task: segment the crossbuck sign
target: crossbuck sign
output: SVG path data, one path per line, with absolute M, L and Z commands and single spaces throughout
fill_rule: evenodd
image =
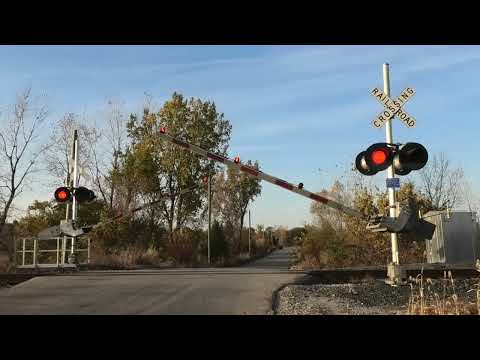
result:
M 407 87 L 396 100 L 393 100 L 388 96 L 381 90 L 377 88 L 374 88 L 371 93 L 385 108 L 383 112 L 380 114 L 373 120 L 372 125 L 375 128 L 381 128 L 387 121 L 395 116 L 401 120 L 406 126 L 411 128 L 415 127 L 416 121 L 415 119 L 402 109 L 402 106 L 414 95 L 415 91 L 413 88 Z

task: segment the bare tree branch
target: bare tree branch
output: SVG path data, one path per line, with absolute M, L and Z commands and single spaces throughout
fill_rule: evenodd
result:
M 450 162 L 442 152 L 438 155 L 435 155 L 431 160 L 420 172 L 420 176 L 422 188 L 421 189 L 431 204 L 432 210 L 443 210 L 447 208 L 452 208 L 461 204 L 463 200 L 461 196 L 461 186 L 464 176 L 463 170 L 459 168 L 451 169 Z
M 1 178 L 5 185 L 0 187 L 0 196 L 2 204 L 0 211 L 0 231 L 2 230 L 11 209 L 14 209 L 13 200 L 20 194 L 27 179 L 34 170 L 34 165 L 36 160 L 45 149 L 44 147 L 38 150 L 34 150 L 34 144 L 41 126 L 47 117 L 46 107 L 35 108 L 31 94 L 31 89 L 27 88 L 24 92 L 17 96 L 17 100 L 13 107 L 12 116 L 7 118 L 7 126 L 2 131 L 0 127 L 0 135 L 2 146 L 2 152 L 0 155 L 0 162 L 4 164 L 7 163 L 5 174 L 2 174 Z

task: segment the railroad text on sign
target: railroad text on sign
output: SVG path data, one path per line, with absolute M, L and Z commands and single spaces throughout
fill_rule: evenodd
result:
M 402 106 L 414 95 L 415 91 L 413 88 L 407 87 L 396 100 L 393 100 L 382 91 L 378 88 L 374 88 L 371 93 L 386 109 L 381 113 L 373 120 L 372 125 L 373 127 L 378 128 L 382 127 L 386 122 L 394 116 L 397 116 L 406 126 L 411 127 L 415 127 L 416 121 L 415 119 L 402 109 Z

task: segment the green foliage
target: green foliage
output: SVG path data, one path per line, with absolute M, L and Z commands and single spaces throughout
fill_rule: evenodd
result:
M 178 264 L 189 266 L 198 266 L 198 257 L 200 248 L 200 244 L 205 240 L 205 234 L 202 230 L 185 228 L 180 231 L 173 233 L 172 240 L 166 244 L 166 249 L 168 256 Z
M 61 220 L 65 219 L 66 213 L 66 204 L 58 204 L 54 201 L 36 201 L 28 207 L 27 215 L 20 219 L 15 224 L 15 232 L 18 237 L 26 237 L 35 236 L 43 229 L 59 224 Z M 95 224 L 100 220 L 101 214 L 104 208 L 104 203 L 101 201 L 94 201 L 90 203 L 79 204 L 77 215 L 78 215 L 78 223 L 81 225 L 88 225 Z
M 314 203 L 311 208 L 311 212 L 314 218 L 314 226 L 307 227 L 305 236 L 301 243 L 301 252 L 302 259 L 307 266 L 320 267 L 331 267 L 373 265 L 383 265 L 390 261 L 390 237 L 388 233 L 373 233 L 367 230 L 364 222 L 329 208 L 322 204 Z M 384 192 L 375 192 L 365 187 L 359 187 L 347 194 L 342 184 L 337 180 L 330 191 L 324 191 L 322 194 L 335 198 L 339 201 L 348 204 L 365 214 L 372 215 L 378 213 L 385 213 L 388 208 L 388 198 Z M 400 234 L 399 238 L 400 256 L 400 263 L 422 262 L 424 258 L 424 243 L 415 243 L 408 234 Z M 416 191 L 414 185 L 407 182 L 402 185 L 398 192 L 398 201 L 404 205 L 408 202 L 424 211 L 428 208 L 429 204 L 423 195 Z
M 292 246 L 294 245 L 300 240 L 304 237 L 306 230 L 304 227 L 298 227 L 288 230 L 287 243 L 288 246 Z
M 233 168 L 229 168 L 226 173 L 220 173 L 215 178 L 215 193 L 213 201 L 213 206 L 216 212 L 223 220 L 227 229 L 233 229 L 231 236 L 234 241 L 232 250 L 237 253 L 241 250 L 243 235 L 242 237 L 244 220 L 248 206 L 261 192 L 261 183 L 259 179 L 248 175 Z M 249 160 L 246 165 L 259 169 L 259 164 L 257 160 L 254 164 Z
M 217 113 L 215 104 L 211 102 L 203 102 L 198 99 L 187 100 L 180 94 L 174 93 L 171 100 L 167 101 L 159 111 L 155 113 L 148 109 L 144 110 L 143 118 L 139 119 L 133 115 L 127 126 L 129 136 L 133 143 L 124 161 L 123 167 L 119 172 L 119 176 L 126 181 L 126 201 L 134 202 L 136 195 L 149 195 L 157 198 L 166 193 L 172 196 L 158 205 L 159 211 L 157 215 L 166 223 L 170 234 L 170 241 L 173 242 L 173 233 L 182 228 L 188 223 L 194 223 L 203 205 L 206 195 L 205 189 L 200 187 L 189 193 L 182 195 L 176 195 L 180 191 L 198 184 L 206 173 L 211 172 L 216 166 L 210 162 L 167 142 L 159 140 L 156 135 L 161 127 L 166 127 L 171 135 L 200 146 L 207 150 L 225 155 L 230 137 L 231 127 L 228 120 L 224 119 L 224 115 Z
M 222 259 L 227 259 L 229 256 L 229 245 L 227 241 L 221 225 L 218 221 L 214 221 L 211 230 L 211 256 L 214 261 Z

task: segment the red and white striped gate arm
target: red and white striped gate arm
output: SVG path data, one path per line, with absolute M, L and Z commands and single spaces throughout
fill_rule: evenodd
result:
M 253 177 L 259 178 L 278 186 L 296 193 L 312 200 L 319 202 L 350 215 L 358 218 L 367 219 L 361 212 L 341 204 L 333 200 L 300 188 L 299 187 L 288 182 L 265 173 L 254 168 L 240 163 L 237 163 L 220 155 L 209 152 L 197 146 L 175 138 L 167 133 L 165 128 L 161 128 L 159 135 L 161 139 L 165 140 L 204 157 L 224 164 L 230 167 L 235 168 Z

